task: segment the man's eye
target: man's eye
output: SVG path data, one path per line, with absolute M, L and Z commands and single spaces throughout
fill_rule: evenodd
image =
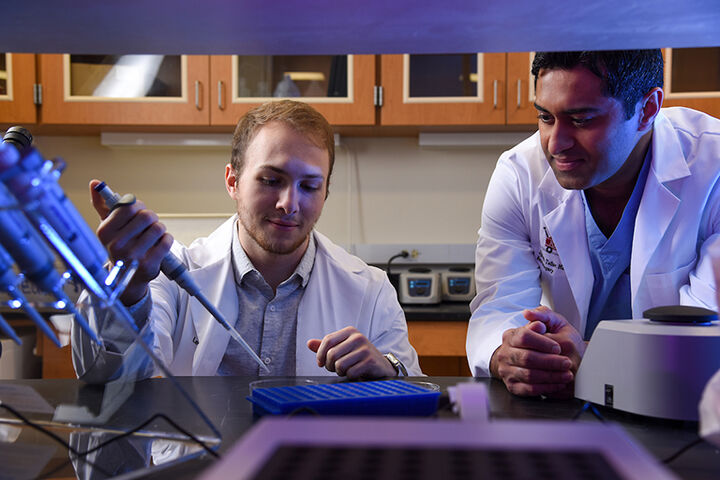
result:
M 307 191 L 317 191 L 321 189 L 321 185 L 319 184 L 302 184 L 301 187 L 302 188 Z
M 543 113 L 539 113 L 537 117 L 540 122 L 544 123 L 548 123 L 552 122 L 552 116 L 548 114 Z
M 259 178 L 261 184 L 270 186 L 278 184 L 279 182 L 276 178 L 268 177 L 261 177 Z
M 573 118 L 572 121 L 574 125 L 579 126 L 585 126 L 591 122 L 592 118 Z

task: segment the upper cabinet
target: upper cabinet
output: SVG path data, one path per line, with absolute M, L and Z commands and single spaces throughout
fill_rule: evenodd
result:
M 151 125 L 163 126 L 208 125 L 234 126 L 241 115 L 253 107 L 274 98 L 285 97 L 297 98 L 312 104 L 334 125 L 372 125 L 375 121 L 375 110 L 372 97 L 375 78 L 375 64 L 373 55 L 323 56 L 196 56 L 174 55 L 40 55 L 43 96 L 41 122 L 46 124 Z
M 720 117 L 720 47 L 710 47 L 706 48 L 692 48 L 664 49 L 665 69 L 664 88 L 666 96 L 663 106 L 686 106 Z
M 301 56 L 233 56 L 210 56 L 210 124 L 215 125 L 235 125 L 242 114 L 263 102 L 283 97 L 288 97 L 304 101 L 312 105 L 334 125 L 371 125 L 375 123 L 375 108 L 373 102 L 373 88 L 375 84 L 375 55 L 323 55 Z
M 35 61 L 35 55 L 29 54 L 0 53 L 0 123 L 7 124 L 32 124 L 36 122 L 36 106 L 34 102 L 34 85 L 36 80 Z
M 537 124 L 537 112 L 534 106 L 535 95 L 534 84 L 534 78 L 531 73 L 531 67 L 534 56 L 534 52 L 523 52 L 521 53 L 511 53 L 507 54 L 507 112 L 506 123 L 514 125 L 526 125 Z
M 501 53 L 470 53 L 466 54 L 381 55 L 382 105 L 380 112 L 380 125 L 451 125 L 504 124 L 506 119 L 506 55 Z
M 151 55 L 65 55 L 49 54 L 40 56 L 40 78 L 43 90 L 40 122 L 50 124 L 150 125 L 207 125 L 209 117 L 207 101 L 208 73 L 209 56 Z
M 295 98 L 313 104 L 334 126 L 454 126 L 467 129 L 475 126 L 536 125 L 534 81 L 530 74 L 533 52 L 410 55 L 215 56 L 155 55 L 40 55 L 0 53 L 0 124 L 81 125 L 151 127 L 232 127 L 246 111 L 268 100 L 280 98 Z M 665 106 L 685 105 L 720 117 L 720 47 L 709 48 L 665 49 Z

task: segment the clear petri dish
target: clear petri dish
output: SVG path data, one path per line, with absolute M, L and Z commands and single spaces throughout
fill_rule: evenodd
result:
M 303 378 L 270 378 L 268 379 L 262 379 L 254 381 L 249 384 L 249 394 L 252 396 L 255 389 L 269 388 L 293 386 L 300 386 L 317 385 L 319 382 L 315 380 Z
M 439 385 L 430 382 L 416 381 L 409 381 L 406 383 L 409 383 L 426 389 L 430 391 L 439 391 L 441 390 Z

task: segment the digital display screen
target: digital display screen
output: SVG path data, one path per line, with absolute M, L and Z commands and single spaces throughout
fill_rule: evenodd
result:
M 468 277 L 448 277 L 448 289 L 451 294 L 468 294 L 470 291 L 470 283 L 471 279 Z
M 408 278 L 408 291 L 410 295 L 415 297 L 424 296 L 430 296 L 431 293 L 432 281 L 431 279 L 423 278 Z

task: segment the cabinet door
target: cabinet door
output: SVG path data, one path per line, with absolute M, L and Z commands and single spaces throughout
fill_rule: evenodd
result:
M 692 48 L 664 49 L 665 67 L 664 89 L 666 94 L 664 106 L 684 106 L 703 111 L 716 117 L 720 117 L 720 47 L 710 47 L 706 48 Z
M 21 124 L 32 124 L 36 122 L 36 107 L 33 100 L 33 86 L 35 82 L 35 56 L 31 54 L 22 54 L 0 53 L 0 123 L 10 126 Z
M 505 104 L 505 79 L 506 53 L 471 53 L 447 55 L 382 55 L 381 74 L 383 90 L 383 103 L 380 116 L 382 125 L 454 125 L 505 124 L 506 119 Z
M 537 124 L 537 112 L 534 106 L 535 95 L 534 84 L 534 79 L 531 73 L 531 67 L 534 56 L 534 52 L 507 53 L 507 124 Z
M 40 119 L 42 123 L 53 124 L 145 125 L 209 125 L 209 116 L 207 104 L 208 56 L 151 55 L 60 55 L 41 55 L 40 73 L 43 89 L 43 100 Z
M 233 55 L 229 56 L 212 56 L 210 60 L 211 68 L 211 124 L 216 125 L 235 125 L 240 117 L 250 109 L 267 101 L 280 98 L 291 98 L 309 103 L 325 116 L 332 125 L 372 125 L 375 121 L 375 108 L 373 102 L 373 89 L 375 77 L 375 61 L 373 55 L 254 56 Z

